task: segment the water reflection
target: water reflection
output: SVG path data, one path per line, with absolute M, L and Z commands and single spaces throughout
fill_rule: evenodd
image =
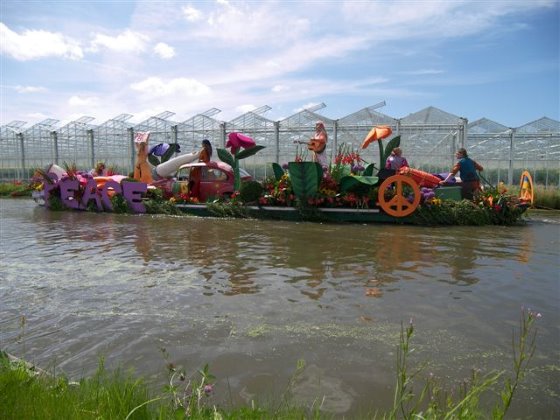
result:
M 558 274 L 559 224 L 530 224 L 526 227 L 442 228 L 384 225 L 340 225 L 173 217 L 48 212 L 11 201 L 2 203 L 0 341 L 10 349 L 48 367 L 55 354 L 63 371 L 74 377 L 93 372 L 100 354 L 115 365 L 122 361 L 147 376 L 159 376 L 163 364 L 159 349 L 162 345 L 191 372 L 208 362 L 219 381 L 218 386 L 233 402 L 243 398 L 243 389 L 251 393 L 263 390 L 263 381 L 288 384 L 298 358 L 305 359 L 310 368 L 296 385 L 301 398 L 328 396 L 331 412 L 353 419 L 359 407 L 392 399 L 386 392 L 393 386 L 394 349 L 397 344 L 401 321 L 414 318 L 419 328 L 414 345 L 442 376 L 456 378 L 474 366 L 499 370 L 508 368 L 512 324 L 516 326 L 521 305 L 537 309 L 544 314 L 539 326 L 538 358 L 521 394 L 514 416 L 548 418 L 560 411 L 554 392 L 558 391 Z M 22 314 L 28 318 L 25 346 L 16 340 L 20 333 L 17 321 Z

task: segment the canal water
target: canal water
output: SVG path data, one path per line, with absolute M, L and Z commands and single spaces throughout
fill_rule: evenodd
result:
M 512 333 L 517 333 L 522 308 L 539 312 L 536 353 L 511 409 L 512 417 L 556 418 L 560 417 L 560 277 L 560 215 L 553 212 L 531 212 L 526 225 L 515 227 L 424 227 L 389 225 L 327 224 L 146 215 L 123 215 L 48 211 L 27 200 L 1 200 L 0 306 L 0 348 L 44 367 L 77 379 L 95 372 L 101 357 L 109 368 L 122 367 L 144 377 L 159 392 L 167 379 L 167 361 L 191 374 L 207 363 L 217 380 L 211 402 L 227 407 L 250 402 L 277 403 L 287 394 L 294 404 L 313 404 L 336 416 L 354 417 L 378 409 L 380 413 L 391 406 L 395 381 L 396 350 L 402 325 L 414 324 L 412 367 L 424 366 L 416 383 L 431 375 L 447 388 L 457 386 L 477 369 L 484 373 L 499 369 L 512 373 Z M 305 361 L 305 367 L 296 373 L 298 361 Z

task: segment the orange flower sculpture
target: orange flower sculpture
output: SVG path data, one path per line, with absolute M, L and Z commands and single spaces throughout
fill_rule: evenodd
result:
M 361 147 L 363 149 L 368 148 L 369 144 L 375 141 L 383 139 L 391 135 L 392 131 L 391 127 L 387 126 L 374 126 L 366 136 L 363 141 Z
M 391 127 L 383 125 L 384 126 L 374 126 L 366 136 L 363 141 L 361 147 L 363 149 L 367 148 L 371 142 L 377 141 L 378 143 L 380 155 L 380 164 L 379 168 L 384 168 L 383 160 L 384 154 L 384 150 L 383 145 L 381 140 L 391 135 L 392 131 Z

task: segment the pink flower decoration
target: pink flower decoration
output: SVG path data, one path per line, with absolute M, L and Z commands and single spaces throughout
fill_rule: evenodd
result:
M 255 141 L 251 138 L 247 136 L 240 133 L 233 132 L 228 134 L 228 140 L 226 143 L 226 147 L 231 148 L 231 152 L 234 156 L 242 146 L 245 149 L 253 147 L 256 145 Z

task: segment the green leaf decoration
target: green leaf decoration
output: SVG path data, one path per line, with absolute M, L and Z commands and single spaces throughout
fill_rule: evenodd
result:
M 315 162 L 288 162 L 288 169 L 294 193 L 300 200 L 304 201 L 309 197 L 314 197 L 317 193 L 320 182 L 322 178 L 323 170 L 320 164 Z
M 385 151 L 382 158 L 382 165 L 381 167 L 383 168 L 387 159 L 390 155 L 392 151 L 395 147 L 399 147 L 401 138 L 400 135 L 399 135 L 390 140 L 385 149 Z
M 282 168 L 278 163 L 274 162 L 272 163 L 272 167 L 275 177 L 275 178 L 278 182 L 281 179 L 284 174 L 284 170 Z
M 234 165 L 234 159 L 232 155 L 225 149 L 221 148 L 217 148 L 217 153 L 220 160 L 225 163 L 230 165 L 233 169 Z
M 261 150 L 265 148 L 265 146 L 256 145 L 256 146 L 239 151 L 235 156 L 238 159 L 243 159 L 251 156 L 255 154 Z
M 385 161 L 383 157 L 384 155 L 384 149 L 382 140 L 381 139 L 377 141 L 379 149 L 380 168 L 383 168 L 385 165 Z
M 161 163 L 167 162 L 176 152 L 179 148 L 179 145 L 176 143 L 172 143 L 171 145 L 170 143 L 168 150 L 165 152 L 161 158 Z
M 148 155 L 148 159 L 149 163 L 155 167 L 156 167 L 161 163 L 158 157 L 154 156 L 155 155 L 152 154 Z
M 372 187 L 376 185 L 378 181 L 378 177 L 374 176 L 344 176 L 340 182 L 340 186 L 341 192 L 346 192 L 360 188 L 367 188 Z
M 376 169 L 376 167 L 374 163 L 370 163 L 365 169 L 363 175 L 366 176 L 372 176 L 374 172 Z
M 236 158 L 234 160 L 233 170 L 234 174 L 234 191 L 239 191 L 241 182 L 240 179 L 239 160 L 240 159 Z

